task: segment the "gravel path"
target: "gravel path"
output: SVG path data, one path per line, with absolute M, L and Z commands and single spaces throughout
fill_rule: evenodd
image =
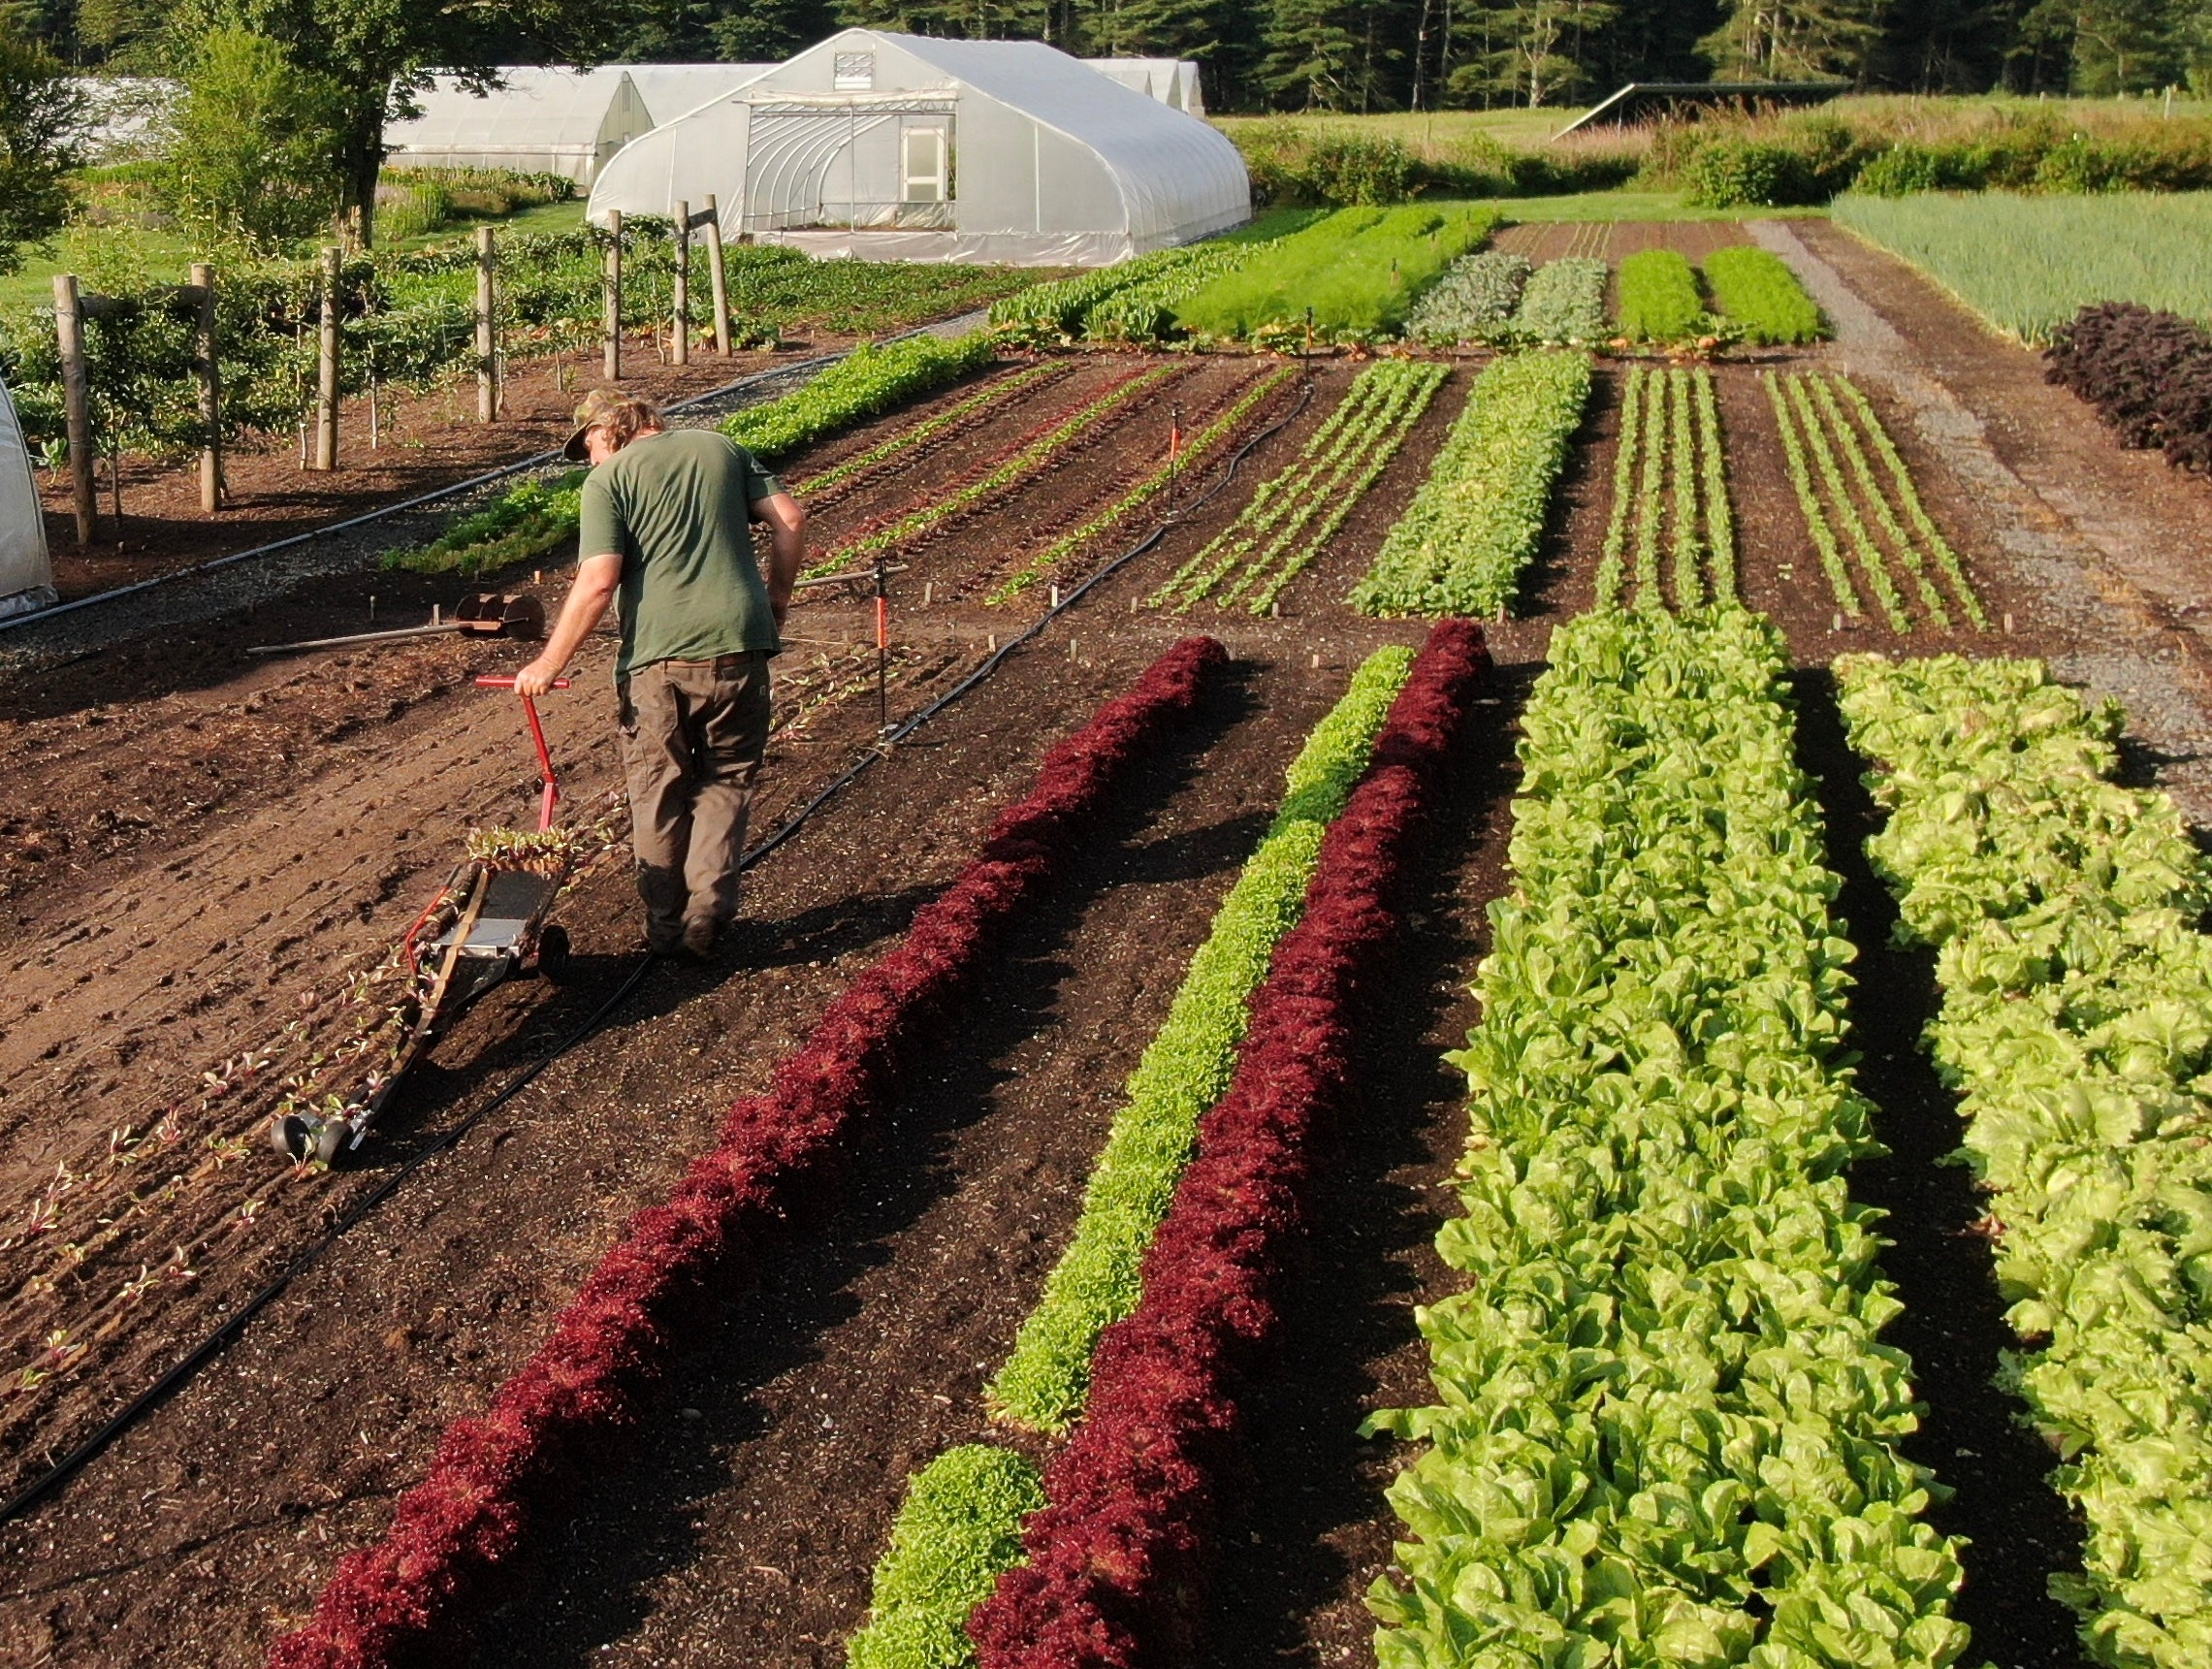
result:
M 2080 640 L 2109 646 L 2054 659 L 2060 676 L 2126 703 L 2132 733 L 2162 754 L 2157 778 L 2195 824 L 2212 826 L 2212 684 L 2201 658 L 2208 651 L 2193 626 L 2176 623 L 2174 614 L 2207 597 L 2203 586 L 2154 556 L 2173 543 L 2169 530 L 2102 492 L 2081 475 L 2012 465 L 2000 455 L 1990 433 L 2001 414 L 1976 410 L 1929 366 L 1927 357 L 1859 295 L 1834 265 L 1811 248 L 1788 222 L 1757 221 L 1749 229 L 1760 243 L 1788 262 L 1833 322 L 1837 356 L 1854 377 L 1884 384 L 1911 415 L 1919 434 L 1982 504 L 2017 580 L 2040 594 L 2045 609 L 2064 620 Z M 2020 353 L 1992 337 L 1989 351 Z

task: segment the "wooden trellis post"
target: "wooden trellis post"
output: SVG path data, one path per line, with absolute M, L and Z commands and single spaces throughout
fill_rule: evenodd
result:
M 95 532 L 96 498 L 87 377 L 78 280 L 74 274 L 64 273 L 53 276 L 56 334 L 64 395 L 67 444 L 78 549 L 89 548 Z
M 701 218 L 706 229 L 716 347 L 718 354 L 726 357 L 731 353 L 731 326 L 727 292 L 725 260 L 716 194 L 709 194 L 705 199 L 705 207 Z
M 621 373 L 622 260 L 623 217 L 621 209 L 609 211 L 609 237 L 603 289 L 603 377 L 610 382 L 619 380 Z
M 478 419 L 487 424 L 497 421 L 501 394 L 495 317 L 495 232 L 490 226 L 478 228 L 475 312 L 475 353 L 478 365 Z
M 190 267 L 191 285 L 197 306 L 195 352 L 203 439 L 200 460 L 200 497 L 203 514 L 213 514 L 219 509 L 222 496 L 220 401 L 216 295 L 214 267 L 198 262 Z
M 688 365 L 689 337 L 689 256 L 691 227 L 690 207 L 689 201 L 680 201 L 677 206 L 674 230 L 675 253 L 671 293 L 671 364 L 678 366 Z
M 343 249 L 333 244 L 323 249 L 321 283 L 321 314 L 318 333 L 318 368 L 315 434 L 312 467 L 318 471 L 334 471 L 337 466 L 339 393 L 339 282 Z

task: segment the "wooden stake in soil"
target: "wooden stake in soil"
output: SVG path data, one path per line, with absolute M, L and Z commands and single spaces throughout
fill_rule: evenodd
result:
M 609 238 L 603 285 L 603 376 L 610 382 L 621 378 L 622 258 L 623 211 L 614 209 L 609 214 Z
M 488 424 L 497 421 L 500 400 L 499 373 L 495 319 L 495 234 L 492 226 L 478 228 L 475 309 L 475 354 L 477 361 L 478 421 Z
M 96 494 L 81 315 L 77 277 L 63 273 L 52 279 L 58 355 L 60 359 L 64 396 L 67 445 L 76 526 L 76 545 L 81 551 L 89 546 L 95 533 Z
M 339 339 L 338 290 L 342 250 L 334 244 L 323 249 L 321 280 L 321 315 L 318 333 L 318 371 L 313 469 L 326 472 L 336 469 L 337 463 Z
M 680 200 L 677 206 L 675 229 L 675 255 L 671 282 L 671 362 L 678 367 L 688 365 L 689 330 L 689 256 L 690 241 L 690 208 L 688 200 Z
M 198 296 L 194 350 L 203 443 L 200 456 L 200 497 L 202 513 L 212 514 L 219 510 L 222 494 L 219 367 L 214 267 L 198 262 L 190 267 L 190 281 Z
M 718 354 L 726 358 L 732 353 L 731 329 L 727 291 L 725 260 L 719 218 L 719 208 L 716 194 L 708 194 L 705 199 L 704 223 L 706 231 L 716 346 Z

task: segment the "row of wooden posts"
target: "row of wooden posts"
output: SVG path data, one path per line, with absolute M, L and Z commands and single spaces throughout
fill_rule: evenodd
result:
M 76 274 L 62 273 L 53 278 L 57 346 L 61 366 L 68 456 L 78 549 L 89 547 L 96 531 L 96 488 L 83 322 L 121 310 L 119 300 L 81 292 Z M 193 361 L 204 431 L 199 472 L 201 510 L 212 515 L 224 499 L 215 276 L 211 264 L 193 264 L 189 283 L 174 292 L 176 305 L 192 308 L 195 318 Z M 695 214 L 687 201 L 677 206 L 671 305 L 670 360 L 679 367 L 689 363 L 689 254 L 692 233 L 704 228 L 709 261 L 715 352 L 725 357 L 732 352 L 725 259 L 715 195 Z M 331 245 L 322 251 L 313 444 L 305 461 L 310 470 L 330 471 L 337 468 L 340 345 L 339 285 L 343 250 Z M 494 228 L 478 228 L 473 348 L 477 370 L 477 420 L 494 424 L 501 415 L 501 366 L 495 314 L 497 261 Z M 613 210 L 602 283 L 602 369 L 609 382 L 622 376 L 623 215 Z

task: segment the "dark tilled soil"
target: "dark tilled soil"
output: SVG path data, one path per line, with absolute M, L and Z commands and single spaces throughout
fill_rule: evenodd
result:
M 1966 1538 L 1966 1579 L 1954 1614 L 1973 1631 L 1972 1656 L 2014 1669 L 2085 1663 L 2071 1612 L 2047 1592 L 2047 1572 L 2080 1568 L 2082 1529 L 2045 1479 L 2059 1457 L 2014 1418 L 2016 1403 L 1992 1386 L 2004 1352 L 2017 1348 L 1991 1268 L 1990 1243 L 1977 1230 L 1987 1205 L 1966 1167 L 1947 1163 L 1962 1136 L 1955 1096 L 1945 1090 L 1917 1040 L 1940 1005 L 1930 955 L 1891 945 L 1897 907 L 1865 856 L 1864 843 L 1883 821 L 1860 778 L 1865 763 L 1849 751 L 1831 678 L 1812 669 L 1798 676 L 1799 755 L 1825 814 L 1828 859 L 1844 883 L 1836 908 L 1859 953 L 1852 1018 L 1859 1048 L 1858 1087 L 1878 1109 L 1874 1133 L 1892 1151 L 1852 1167 L 1852 1196 L 1888 1213 L 1882 1269 L 1906 1308 L 1884 1338 L 1910 1354 L 1927 1418 L 1905 1451 L 1956 1492 L 1928 1514 L 1937 1529 Z
M 1516 715 L 1540 666 L 1530 662 L 1501 671 L 1475 708 L 1454 771 L 1403 887 L 1416 900 L 1390 979 L 1362 996 L 1360 1104 L 1344 1127 L 1329 1132 L 1311 1199 L 1312 1235 L 1279 1295 L 1283 1319 L 1273 1375 L 1248 1402 L 1246 1457 L 1220 1526 L 1221 1557 L 1210 1621 L 1211 1662 L 1226 1666 L 1366 1661 L 1374 1623 L 1361 1597 L 1389 1568 L 1399 1525 L 1377 1505 L 1404 1457 L 1392 1439 L 1360 1440 L 1359 1423 L 1375 1410 L 1430 1401 L 1427 1354 L 1411 1310 L 1460 1284 L 1432 1249 L 1433 1235 L 1454 1210 L 1448 1181 L 1465 1142 L 1464 1081 L 1442 1057 L 1462 1044 L 1479 1012 L 1467 981 L 1489 943 L 1487 905 L 1505 889 Z
M 337 1553 L 373 1535 L 448 1419 L 474 1406 L 521 1359 L 630 1210 L 657 1198 L 736 1092 L 756 1086 L 859 959 L 876 954 L 1019 786 L 1046 741 L 1074 725 L 1184 627 L 1129 612 L 1129 604 L 1221 525 L 1298 439 L 1291 431 L 1266 441 L 1234 484 L 993 683 L 896 754 L 760 872 L 753 969 L 722 981 L 660 973 L 605 1029 L 414 1181 L 249 1332 L 241 1345 L 24 1524 L 5 1543 L 38 1578 L 0 1598 L 0 1642 L 32 1660 L 251 1661 L 283 1620 L 301 1615 Z M 58 889 L 27 899 L 18 929 L 50 962 L 23 991 L 37 1036 L 0 1038 L 0 1061 L 17 1060 L 18 1188 L 38 1184 L 41 1149 L 82 1154 L 135 1082 L 134 1110 L 286 1015 L 302 971 L 341 972 L 401 929 L 465 820 L 516 820 L 529 801 L 527 754 L 473 696 L 425 701 L 412 733 L 386 722 L 302 761 L 315 795 L 266 780 L 161 870 L 158 842 L 87 894 Z M 612 865 L 564 906 L 581 968 L 566 991 L 514 983 L 481 1002 L 397 1102 L 364 1172 L 295 1181 L 258 1153 L 237 1160 L 205 1186 L 266 1201 L 243 1243 L 296 1244 L 433 1130 L 449 1127 L 583 1017 L 626 969 L 635 931 L 627 889 Z M 1113 1093 L 1146 1030 L 1112 1026 L 1138 987 L 1165 1001 L 1219 879 L 1201 865 L 1174 882 L 1201 894 L 1155 920 L 1135 890 L 1073 942 L 1035 951 L 1072 969 L 1056 1031 L 1024 1044 L 1014 1018 L 985 1020 L 993 1054 L 1054 1073 L 1074 1097 Z M 1368 646 L 1420 635 L 1414 624 L 1310 626 L 1292 619 L 1232 630 L 1231 646 L 1260 668 L 1248 774 L 1224 765 L 1198 791 L 1265 806 L 1279 792 L 1275 768 Z M 144 1381 L 258 1266 L 225 1239 L 185 1288 L 156 1287 L 125 1332 L 18 1452 L 18 1473 Z M 1001 1072 L 956 1050 L 946 1101 L 914 1129 L 933 1169 L 871 1223 L 884 1231 L 936 1199 L 926 1175 L 1000 1165 L 998 1189 L 1037 1190 L 998 1159 L 980 1099 Z M 900 614 L 908 654 L 893 711 L 911 708 L 970 663 L 994 617 L 944 608 Z M 787 1349 L 867 1373 L 882 1311 L 847 1326 L 837 1255 L 788 1276 L 828 1307 L 782 1320 Z M 865 688 L 822 714 L 771 768 L 765 820 L 846 759 L 874 719 Z M 584 667 L 581 697 L 547 707 L 579 805 L 613 778 L 597 673 Z M 119 971 L 178 1010 L 179 1043 L 128 1068 L 106 1063 L 104 1032 L 132 1030 L 107 1007 Z M 1004 1122 L 1078 1187 L 1094 1130 L 1068 1134 L 1039 1100 Z M 828 1494 L 748 1522 L 737 1495 L 721 1512 L 748 1545 L 803 1539 L 827 1509 Z M 1127 861 L 1140 868 L 1233 834 L 1201 808 Z M 876 1497 L 853 1499 L 844 1548 L 879 1540 L 901 1485 L 884 1469 Z M 165 927 L 118 957 L 111 917 L 158 908 Z M 380 868 L 334 911 L 319 896 L 353 852 Z M 849 605 L 827 602 L 799 616 L 800 629 L 833 638 L 858 626 Z M 884 1427 L 856 1455 L 918 1452 L 938 1433 Z M 992 1216 L 990 1185 L 951 1196 L 955 1222 Z M 119 1536 L 146 1580 L 116 1588 L 105 1576 Z M 694 1594 L 679 1581 L 653 1593 L 679 1631 Z M 305 959 L 290 940 L 305 910 L 332 942 Z M 972 1325 L 1005 1332 L 1021 1304 L 979 1306 Z M 412 830 L 413 867 L 391 865 L 393 825 Z M 919 1214 L 892 1261 L 925 1255 Z M 457 682 L 466 648 L 439 643 L 443 674 Z M 864 1567 L 835 1600 L 848 1613 L 861 1601 Z M 144 1500 L 158 1503 L 148 1541 L 132 1532 Z M 965 1270 L 981 1250 L 964 1242 L 945 1252 Z M 756 1462 L 775 1477 L 780 1427 Z M 1048 1001 L 1016 978 L 1006 1000 Z M 179 908 L 196 917 L 189 936 L 165 926 Z M 110 683 L 111 707 L 129 710 L 128 687 Z M 300 880 L 267 891 L 270 868 Z

